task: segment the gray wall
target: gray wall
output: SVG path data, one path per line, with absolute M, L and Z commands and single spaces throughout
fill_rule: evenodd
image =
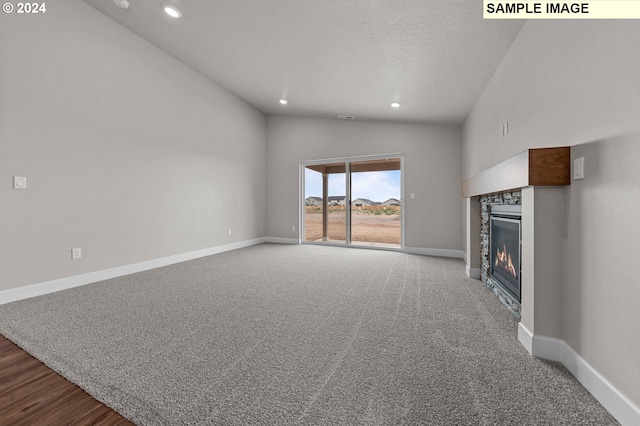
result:
M 258 111 L 80 1 L 56 0 L 43 16 L 0 15 L 0 214 L 0 290 L 264 236 L 266 231 L 266 118 Z M 14 175 L 28 177 L 28 190 L 11 189 Z M 84 258 L 72 262 L 69 250 L 81 246 Z
M 618 20 L 614 21 L 528 21 L 463 126 L 463 177 L 467 178 L 525 149 L 536 147 L 572 145 L 572 157 L 585 157 L 585 180 L 574 181 L 564 190 L 566 234 L 563 238 L 565 263 L 562 293 L 562 339 L 636 404 L 640 406 L 640 288 L 637 284 L 640 268 L 636 259 L 640 249 L 640 137 L 640 96 L 640 56 L 636 53 L 640 40 L 640 22 Z M 504 121 L 509 121 L 510 134 L 504 138 L 499 137 L 499 128 Z
M 268 118 L 268 236 L 282 238 L 298 238 L 299 192 L 299 165 L 301 161 L 353 156 L 393 153 L 401 152 L 405 154 L 405 211 L 406 247 L 455 250 L 462 250 L 462 238 L 460 204 L 460 176 L 461 172 L 460 129 L 456 127 L 420 124 L 410 124 L 276 116 Z M 411 192 L 416 193 L 416 200 L 408 199 Z M 296 225 L 296 232 L 291 231 L 292 225 Z

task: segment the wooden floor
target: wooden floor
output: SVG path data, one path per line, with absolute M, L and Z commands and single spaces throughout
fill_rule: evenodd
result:
M 65 379 L 0 334 L 0 425 L 134 425 L 108 407 L 93 398 L 80 388 Z

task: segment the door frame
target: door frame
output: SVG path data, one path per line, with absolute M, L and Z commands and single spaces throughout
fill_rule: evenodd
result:
M 404 192 L 404 153 L 391 153 L 387 154 L 382 154 L 331 158 L 325 159 L 301 161 L 299 165 L 299 217 L 300 243 L 305 244 L 328 245 L 345 247 L 400 251 L 404 251 L 405 245 L 405 222 L 406 198 Z M 399 248 L 389 247 L 373 246 L 353 245 L 351 239 L 351 176 L 350 163 L 355 162 L 391 159 L 400 159 L 400 183 L 401 211 L 401 242 Z M 336 163 L 345 163 L 345 202 L 348 208 L 346 216 L 346 229 L 345 244 L 329 241 L 306 241 L 305 236 L 306 232 L 305 225 L 305 170 L 307 166 L 327 164 L 333 164 Z

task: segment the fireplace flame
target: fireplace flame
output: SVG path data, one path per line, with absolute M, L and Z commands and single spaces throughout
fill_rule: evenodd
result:
M 511 254 L 507 252 L 506 245 L 503 245 L 502 250 L 498 247 L 496 254 L 494 265 L 510 275 L 515 279 L 517 279 L 517 273 L 514 265 L 513 264 Z

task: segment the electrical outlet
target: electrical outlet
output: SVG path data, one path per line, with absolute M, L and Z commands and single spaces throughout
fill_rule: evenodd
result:
M 509 124 L 510 123 L 506 122 L 504 123 L 503 123 L 500 129 L 500 136 L 503 137 L 507 136 L 509 133 Z
M 27 178 L 25 177 L 14 176 L 13 181 L 13 188 L 16 189 L 26 189 L 27 187 Z
M 296 231 L 296 227 L 294 226 L 292 226 L 292 232 L 295 232 Z
M 80 259 L 82 255 L 81 252 L 81 248 L 73 248 L 72 251 L 72 259 Z

